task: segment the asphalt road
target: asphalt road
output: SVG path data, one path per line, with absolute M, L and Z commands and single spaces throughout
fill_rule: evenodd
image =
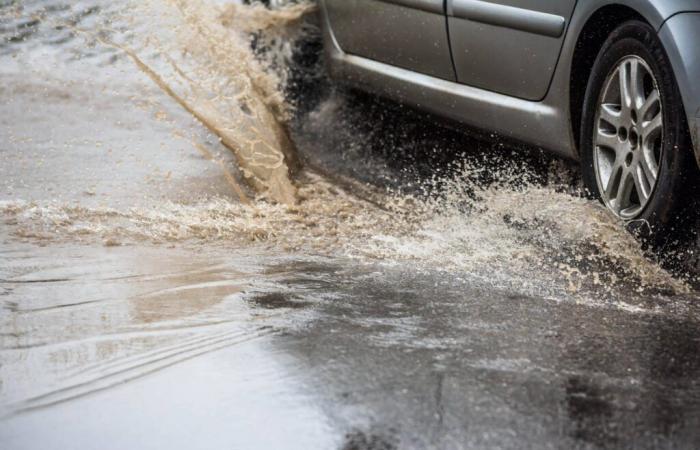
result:
M 52 39 L 63 30 L 39 29 L 35 36 L 0 47 L 0 401 L 0 447 L 4 449 L 297 448 L 303 449 L 656 448 L 698 448 L 700 441 L 700 297 L 693 286 L 692 258 L 673 276 L 639 250 L 620 225 L 606 219 L 599 207 L 575 195 L 576 169 L 572 164 L 439 127 L 430 119 L 403 108 L 330 88 L 313 58 L 302 60 L 291 89 L 299 107 L 290 128 L 303 160 L 331 188 L 306 189 L 300 212 L 265 205 L 241 206 L 227 171 L 242 185 L 233 154 L 114 48 L 87 47 L 77 38 Z M 435 198 L 435 203 L 450 214 L 392 231 L 371 212 L 361 233 L 349 210 L 319 207 L 390 188 L 401 195 L 441 192 L 446 184 L 459 199 Z M 104 3 L 78 2 L 58 15 L 84 10 L 82 26 L 89 26 L 111 11 Z M 504 164 L 528 174 L 494 190 L 490 188 Z M 455 164 L 470 160 L 469 177 Z M 355 224 L 329 228 L 327 222 Z

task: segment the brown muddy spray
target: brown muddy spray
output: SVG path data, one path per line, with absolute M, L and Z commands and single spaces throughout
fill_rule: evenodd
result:
M 576 292 L 592 285 L 598 289 L 613 290 L 622 283 L 634 284 L 641 290 L 660 287 L 683 293 L 688 288 L 646 258 L 638 243 L 596 203 L 547 187 L 527 185 L 515 189 L 507 180 L 520 177 L 523 170 L 505 168 L 497 175 L 504 183 L 487 187 L 475 186 L 469 174 L 484 169 L 467 161 L 459 174 L 440 182 L 441 188 L 432 198 L 418 198 L 354 186 L 343 188 L 330 179 L 300 168 L 285 126 L 291 110 L 283 95 L 285 74 L 254 54 L 250 46 L 250 32 L 287 33 L 286 26 L 296 22 L 313 7 L 305 4 L 274 11 L 258 6 L 230 5 L 223 9 L 201 0 L 150 0 L 134 5 L 132 30 L 140 30 L 133 41 L 118 44 L 159 87 L 212 131 L 235 155 L 241 171 L 263 199 L 253 202 L 216 198 L 187 205 L 165 202 L 149 209 L 86 208 L 78 205 L 39 205 L 20 200 L 0 203 L 0 212 L 15 224 L 14 235 L 34 239 L 53 239 L 94 234 L 109 242 L 139 241 L 166 242 L 195 241 L 257 242 L 286 251 L 345 256 L 390 264 L 411 261 L 412 267 L 439 268 L 488 278 L 492 283 L 533 283 L 532 292 L 563 283 L 567 291 Z M 307 120 L 330 121 L 327 105 L 322 105 Z M 464 207 L 465 191 L 476 190 L 479 196 L 468 209 Z M 238 198 L 247 199 L 246 193 L 239 189 Z M 212 159 L 206 148 L 196 148 Z M 234 177 L 227 171 L 230 182 L 237 186 Z
M 296 151 L 287 131 L 288 108 L 281 90 L 281 80 L 255 57 L 249 43 L 247 33 L 256 30 L 267 30 L 294 22 L 313 9 L 311 4 L 296 5 L 277 11 L 270 11 L 260 5 L 247 7 L 232 4 L 222 9 L 196 1 L 171 0 L 157 1 L 151 0 L 140 7 L 153 8 L 153 13 L 167 14 L 176 23 L 176 36 L 180 45 L 180 62 L 167 53 L 165 55 L 172 68 L 171 75 L 176 78 L 175 84 L 186 87 L 181 93 L 160 75 L 132 50 L 122 47 L 141 70 L 149 76 L 155 83 L 216 135 L 224 145 L 234 153 L 245 178 L 257 192 L 272 201 L 290 205 L 298 203 L 297 191 L 291 176 L 301 168 Z M 196 76 L 205 72 L 207 77 Z M 187 65 L 189 69 L 184 69 L 181 64 Z

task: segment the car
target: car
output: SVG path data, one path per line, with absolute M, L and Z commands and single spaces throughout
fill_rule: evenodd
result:
M 700 0 L 319 0 L 326 63 L 332 78 L 357 88 L 385 96 L 455 121 L 469 128 L 487 130 L 507 139 L 538 147 L 580 162 L 584 183 L 590 195 L 599 199 L 612 213 L 637 230 L 650 236 L 674 227 L 694 197 L 700 154 Z

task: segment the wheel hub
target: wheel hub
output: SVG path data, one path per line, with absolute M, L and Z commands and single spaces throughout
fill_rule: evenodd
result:
M 644 60 L 636 56 L 629 56 L 621 60 L 606 78 L 598 104 L 594 130 L 594 164 L 599 191 L 604 202 L 616 215 L 627 220 L 633 219 L 639 216 L 649 201 L 657 182 L 662 147 L 663 127 L 663 119 L 660 96 L 658 86 L 651 70 Z

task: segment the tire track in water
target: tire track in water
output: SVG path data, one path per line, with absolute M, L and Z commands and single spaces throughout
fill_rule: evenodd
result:
M 94 277 L 85 277 L 84 273 L 80 273 L 80 277 L 60 277 L 32 278 L 32 275 L 49 273 L 66 270 L 64 265 L 59 265 L 53 268 L 32 271 L 9 278 L 5 279 L 0 279 L 0 283 L 7 284 L 57 283 L 65 282 L 78 283 L 87 283 L 111 281 L 126 281 L 137 282 L 152 281 L 196 275 L 211 274 L 219 274 L 227 271 L 230 267 L 229 263 L 225 262 L 201 268 L 176 271 L 164 273 L 137 273 L 118 276 Z M 78 266 L 77 268 L 91 267 L 87 263 L 84 267 Z M 114 268 L 111 267 L 108 269 L 113 272 Z M 16 261 L 19 258 L 11 258 Z M 28 256 L 27 259 L 32 258 L 32 256 Z
M 42 347 L 48 348 L 51 347 L 59 348 L 84 343 L 93 343 L 108 342 L 125 338 L 147 338 L 152 337 L 156 332 L 160 336 L 171 334 L 181 333 L 185 330 L 204 329 L 221 325 L 237 322 L 237 319 L 224 319 L 226 320 L 210 321 L 203 323 L 194 323 L 172 322 L 180 325 L 168 325 L 162 326 L 162 321 L 159 325 L 150 327 L 145 330 L 141 329 L 137 330 L 128 330 L 120 332 L 106 333 L 79 339 L 71 339 L 55 342 L 40 342 L 24 345 L 4 346 L 1 351 L 18 351 Z
M 194 345 L 205 343 L 212 339 L 226 335 L 225 331 L 220 333 L 214 333 L 206 335 L 197 334 L 179 341 L 175 344 L 149 350 L 136 354 L 126 355 L 118 357 L 105 361 L 100 361 L 86 365 L 66 376 L 63 380 L 70 380 L 84 375 L 90 373 L 96 373 L 103 372 L 112 367 L 116 367 L 124 365 L 129 361 L 146 360 L 150 357 L 153 358 L 163 354 L 167 354 L 175 349 L 182 349 Z
M 219 333 L 199 338 L 193 338 L 178 344 L 129 356 L 116 359 L 104 364 L 82 371 L 69 379 L 67 384 L 10 405 L 9 411 L 2 415 L 8 416 L 39 409 L 63 403 L 112 388 L 141 378 L 186 361 L 218 350 L 269 336 L 279 332 L 267 325 L 249 330 L 239 330 Z
M 207 289 L 221 287 L 231 287 L 229 286 L 237 287 L 242 285 L 245 280 L 237 279 L 231 280 L 215 280 L 192 284 L 189 284 L 167 288 L 159 289 L 142 294 L 134 296 L 133 299 L 148 298 L 156 297 L 165 294 L 173 294 L 185 291 Z

